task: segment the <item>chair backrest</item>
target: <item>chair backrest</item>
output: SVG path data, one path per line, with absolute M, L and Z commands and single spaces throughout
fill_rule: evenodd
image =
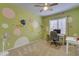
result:
M 50 35 L 51 40 L 59 40 L 58 36 L 56 31 L 52 31 L 51 30 Z

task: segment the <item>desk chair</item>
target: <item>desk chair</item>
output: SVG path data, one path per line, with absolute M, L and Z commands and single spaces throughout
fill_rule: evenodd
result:
M 51 31 L 50 33 L 51 45 L 53 42 L 56 47 L 58 45 L 59 37 L 60 36 L 58 36 L 56 31 Z

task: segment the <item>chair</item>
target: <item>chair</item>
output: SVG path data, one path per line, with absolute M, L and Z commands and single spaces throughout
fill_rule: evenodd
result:
M 56 31 L 51 31 L 50 34 L 51 44 L 54 43 L 56 47 L 58 45 L 59 37 L 60 36 L 58 36 Z

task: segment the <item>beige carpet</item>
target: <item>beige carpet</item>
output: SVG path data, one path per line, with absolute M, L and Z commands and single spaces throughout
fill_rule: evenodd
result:
M 31 44 L 20 47 L 15 49 L 9 50 L 9 56 L 66 56 L 65 46 L 61 45 L 61 46 L 56 47 L 53 45 L 49 46 L 51 45 L 45 40 L 40 40 Z M 74 46 L 70 46 L 69 49 L 69 55 L 71 56 L 75 56 L 76 55 L 76 51 Z

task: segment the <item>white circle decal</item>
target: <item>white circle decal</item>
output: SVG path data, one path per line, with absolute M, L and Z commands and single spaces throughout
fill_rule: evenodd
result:
M 33 21 L 33 23 L 32 24 L 34 29 L 38 28 L 39 26 L 39 25 L 37 21 Z
M 2 28 L 7 29 L 8 28 L 8 24 L 4 23 L 3 25 L 2 23 Z

